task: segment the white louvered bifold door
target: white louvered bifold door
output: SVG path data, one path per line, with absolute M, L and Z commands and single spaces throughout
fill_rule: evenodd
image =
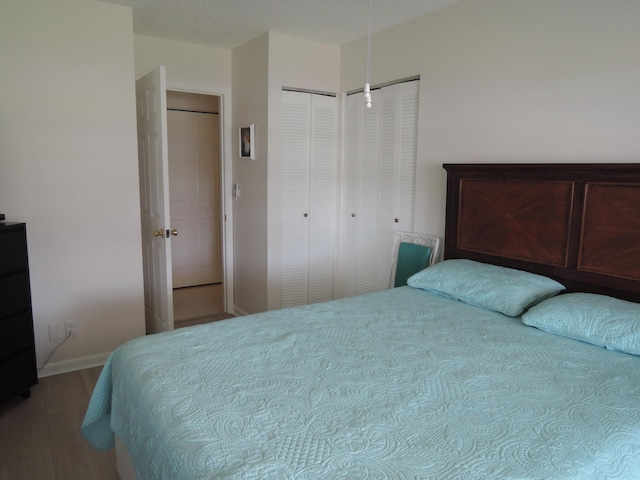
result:
M 333 272 L 335 241 L 336 146 L 337 99 L 333 97 L 298 92 L 282 91 L 282 148 L 280 196 L 281 201 L 280 258 L 280 307 L 299 305 L 333 299 Z
M 397 95 L 398 85 L 392 85 L 381 89 L 380 94 L 381 117 L 380 140 L 380 162 L 379 193 L 377 204 L 378 221 L 377 226 L 377 258 L 374 290 L 388 289 L 389 282 L 394 233 L 396 229 L 394 203 L 396 188 L 396 156 L 398 136 L 398 99 Z
M 309 280 L 308 303 L 314 303 L 333 299 L 334 256 L 336 241 L 335 235 L 336 227 L 336 205 L 337 123 L 337 98 L 320 95 L 311 95 L 311 128 L 309 198 Z
M 416 180 L 419 100 L 419 81 L 398 84 L 398 136 L 396 156 L 396 189 L 394 202 L 395 208 L 395 217 L 400 220 L 396 225 L 398 231 L 413 232 L 414 226 Z
M 344 194 L 342 247 L 341 252 L 342 280 L 342 296 L 351 296 L 372 291 L 375 287 L 377 252 L 377 203 L 379 184 L 379 91 L 372 91 L 372 108 L 366 110 L 362 95 L 350 95 L 347 100 L 346 149 L 343 190 Z
M 345 125 L 346 140 L 343 194 L 344 202 L 341 253 L 342 297 L 388 288 L 391 273 L 393 240 L 396 231 L 413 231 L 415 194 L 415 180 L 417 155 L 418 106 L 419 80 L 383 87 L 372 92 L 372 107 L 366 110 L 361 93 L 349 95 L 347 99 L 347 113 Z
M 310 165 L 309 161 L 311 122 L 311 100 L 309 95 L 303 93 L 282 91 L 282 146 L 280 186 L 281 214 L 280 238 L 281 242 L 280 255 L 280 291 L 281 307 L 307 304 L 308 292 L 309 225 L 309 181 Z
M 415 183 L 417 152 L 418 102 L 419 82 L 415 81 L 388 86 L 380 89 L 382 110 L 380 172 L 377 243 L 379 261 L 377 266 L 375 290 L 388 288 L 392 264 L 391 255 L 395 233 L 399 231 L 412 232 L 414 223 Z
M 377 207 L 379 192 L 379 179 L 380 171 L 379 167 L 380 153 L 380 92 L 375 89 L 372 93 L 372 108 L 363 108 L 361 159 L 359 166 L 359 175 L 360 179 L 359 192 L 358 224 L 357 247 L 359 251 L 359 263 L 356 295 L 376 290 L 375 283 L 377 267 Z
M 358 261 L 358 233 L 357 229 L 358 221 L 357 217 L 359 193 L 359 159 L 361 155 L 362 117 L 362 95 L 349 95 L 347 99 L 347 106 L 345 126 L 345 152 L 343 172 L 343 199 L 341 243 L 340 251 L 341 277 L 341 297 L 348 297 L 356 295 L 359 262 Z

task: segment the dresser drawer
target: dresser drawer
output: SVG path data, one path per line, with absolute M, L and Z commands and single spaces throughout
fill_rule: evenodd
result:
M 0 320 L 0 361 L 12 356 L 28 347 L 32 346 L 34 341 L 33 336 L 33 331 L 31 313 L 29 309 L 28 311 Z
M 0 362 L 0 378 L 3 380 L 0 383 L 0 400 L 5 400 L 11 397 L 19 394 L 37 384 L 37 372 L 34 359 L 35 355 L 33 348 L 30 348 L 4 361 Z
M 26 231 L 23 227 L 16 229 L 8 229 L 8 231 L 0 231 L 0 276 L 27 268 L 28 263 L 27 260 Z
M 30 307 L 30 296 L 29 277 L 27 271 L 21 273 L 4 277 L 0 277 L 0 318 L 4 318 L 10 315 L 17 313 Z

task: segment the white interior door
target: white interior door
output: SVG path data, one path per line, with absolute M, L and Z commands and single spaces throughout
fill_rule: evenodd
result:
M 165 67 L 161 66 L 136 82 L 137 120 L 139 159 L 142 234 L 146 330 L 148 334 L 172 330 L 174 325 L 171 265 L 171 247 L 170 236 L 168 161 L 166 104 L 166 80 Z
M 167 114 L 168 122 L 168 134 L 170 185 L 170 206 L 172 226 L 181 234 L 172 240 L 172 255 L 173 287 L 177 288 L 223 282 L 221 235 L 221 198 L 219 121 L 218 114 L 177 110 L 169 110 Z

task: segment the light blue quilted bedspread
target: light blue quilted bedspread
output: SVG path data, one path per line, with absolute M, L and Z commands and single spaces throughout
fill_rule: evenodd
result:
M 83 434 L 97 449 L 110 447 L 115 433 L 125 442 L 140 479 L 488 479 L 640 479 L 640 357 L 614 352 L 524 326 L 521 321 L 408 287 L 404 287 L 353 298 L 244 317 L 133 340 L 115 351 L 105 367 L 94 392 L 83 425 Z

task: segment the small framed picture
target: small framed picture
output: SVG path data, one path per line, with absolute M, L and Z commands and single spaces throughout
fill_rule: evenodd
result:
M 252 124 L 248 126 L 241 126 L 239 129 L 239 146 L 240 158 L 247 158 L 255 161 L 255 137 L 254 124 Z

